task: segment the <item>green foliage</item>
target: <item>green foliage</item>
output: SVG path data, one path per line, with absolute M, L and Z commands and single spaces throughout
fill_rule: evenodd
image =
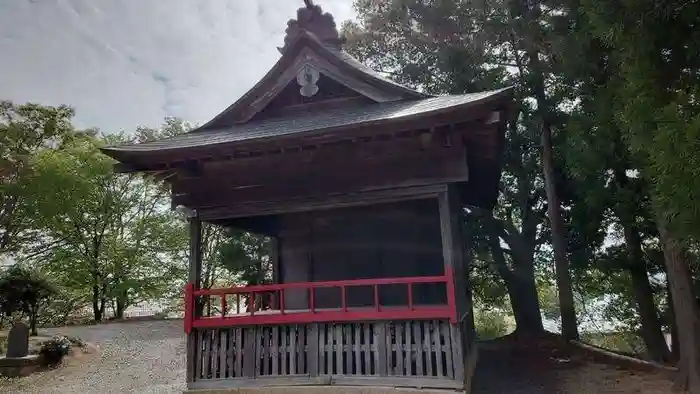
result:
M 6 316 L 10 316 L 17 312 L 20 312 L 29 316 L 32 335 L 37 335 L 36 322 L 41 309 L 46 306 L 50 300 L 57 292 L 56 286 L 43 274 L 36 270 L 17 264 L 5 272 L 0 278 L 0 312 Z
M 0 255 L 16 252 L 26 244 L 36 241 L 38 235 L 28 206 L 36 195 L 32 193 L 29 183 L 35 171 L 33 161 L 37 152 L 59 149 L 82 135 L 75 132 L 71 124 L 73 110 L 65 106 L 53 107 L 30 103 L 18 105 L 8 101 L 0 101 Z
M 42 365 L 52 368 L 59 366 L 63 359 L 70 354 L 71 348 L 73 344 L 70 338 L 63 336 L 56 336 L 42 343 L 39 352 L 40 358 Z
M 474 311 L 475 323 L 478 338 L 482 340 L 497 338 L 505 335 L 512 331 L 514 327 L 512 323 L 508 321 L 508 315 L 505 311 L 491 308 L 479 308 Z

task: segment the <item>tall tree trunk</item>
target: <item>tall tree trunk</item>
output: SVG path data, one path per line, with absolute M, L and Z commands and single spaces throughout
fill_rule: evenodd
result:
M 523 255 L 520 259 L 515 258 L 514 270 L 509 269 L 505 259 L 504 253 L 500 246 L 498 237 L 492 236 L 488 236 L 489 244 L 496 267 L 499 274 L 504 280 L 511 304 L 516 322 L 516 331 L 518 335 L 529 336 L 536 336 L 542 334 L 544 331 L 539 301 L 534 274 L 534 263 L 531 258 L 527 261 Z
M 518 9 L 523 9 L 522 18 L 522 43 L 527 57 L 531 81 L 531 90 L 537 104 L 537 112 L 541 126 L 541 137 L 543 169 L 548 206 L 548 214 L 551 226 L 555 265 L 555 270 L 562 325 L 562 334 L 565 339 L 570 340 L 578 339 L 577 320 L 567 253 L 566 231 L 561 211 L 560 201 L 556 190 L 552 138 L 552 124 L 551 117 L 553 109 L 546 96 L 544 70 L 539 58 L 540 53 L 534 39 L 541 35 L 533 29 L 539 29 L 538 18 L 541 13 L 539 6 L 518 0 L 514 0 Z
M 670 327 L 671 341 L 671 352 L 672 362 L 677 363 L 680 359 L 680 346 L 678 334 L 678 329 L 675 312 L 673 305 L 673 298 L 671 294 L 670 286 L 667 286 L 667 303 L 668 307 L 667 314 L 667 323 Z
M 562 325 L 562 334 L 565 339 L 570 340 L 578 339 L 577 319 L 576 315 L 571 276 L 569 270 L 569 262 L 567 254 L 566 230 L 561 212 L 560 202 L 555 188 L 553 150 L 551 138 L 551 128 L 543 115 L 542 140 L 543 164 L 548 207 L 548 214 L 550 221 L 555 263 L 555 270 Z M 544 91 L 542 87 L 542 96 Z
M 34 305 L 31 307 L 30 316 L 30 335 L 33 336 L 38 336 L 37 324 L 38 314 L 38 305 Z
M 100 289 L 98 284 L 94 284 L 92 287 L 92 302 L 94 322 L 98 322 L 102 321 L 103 317 L 103 310 L 100 304 Z
M 679 382 L 682 387 L 687 389 L 690 394 L 700 394 L 700 312 L 697 303 L 692 281 L 692 275 L 690 270 L 688 253 L 683 244 L 670 232 L 664 215 L 657 215 L 659 232 L 664 254 L 667 273 L 667 278 L 672 297 L 677 326 L 680 355 L 679 368 L 681 372 Z
M 627 245 L 629 259 L 628 270 L 631 276 L 632 286 L 641 322 L 641 334 L 646 346 L 649 357 L 653 360 L 659 362 L 667 362 L 671 360 L 670 352 L 662 331 L 661 323 L 653 296 L 653 289 L 650 282 L 642 252 L 641 239 L 638 230 L 633 226 L 629 225 L 625 225 L 624 230 L 625 241 Z
M 121 291 L 120 291 L 116 298 L 115 318 L 118 319 L 123 319 L 127 302 L 125 292 Z

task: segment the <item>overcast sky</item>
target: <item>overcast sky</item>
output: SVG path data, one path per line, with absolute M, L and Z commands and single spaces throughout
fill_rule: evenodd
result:
M 69 104 L 77 110 L 76 122 L 79 127 L 97 127 L 106 132 L 135 129 L 137 125 L 158 126 L 166 116 L 177 116 L 194 123 L 204 123 L 232 103 L 262 77 L 280 56 L 276 48 L 282 45 L 287 21 L 296 17 L 296 10 L 303 5 L 303 0 L 0 0 L 0 98 L 21 102 L 31 101 L 54 105 Z M 352 0 L 317 0 L 316 4 L 334 15 L 339 26 L 342 21 L 353 17 Z

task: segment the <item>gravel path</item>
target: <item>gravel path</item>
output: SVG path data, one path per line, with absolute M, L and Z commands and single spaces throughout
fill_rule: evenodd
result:
M 105 394 L 118 393 L 159 394 L 181 393 L 185 388 L 185 352 L 184 335 L 181 320 L 165 321 L 116 323 L 93 326 L 80 326 L 57 329 L 47 329 L 42 332 L 53 335 L 58 333 L 78 337 L 97 346 L 100 350 L 95 354 L 81 356 L 85 358 L 56 370 L 32 375 L 23 379 L 10 382 L 0 382 L 0 393 L 39 393 L 43 394 L 82 393 L 86 394 L 97 393 Z

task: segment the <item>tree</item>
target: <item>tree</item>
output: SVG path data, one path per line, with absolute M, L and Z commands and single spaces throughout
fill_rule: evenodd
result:
M 698 176 L 700 172 L 700 157 L 697 153 L 700 147 L 700 118 L 697 104 L 699 65 L 696 56 L 699 34 L 695 28 L 695 20 L 700 8 L 694 3 L 644 1 L 640 3 L 630 4 L 606 1 L 593 2 L 581 1 L 581 12 L 590 21 L 588 33 L 610 49 L 608 59 L 620 69 L 620 81 L 615 90 L 616 100 L 613 120 L 622 132 L 622 140 L 627 147 L 640 161 L 640 174 L 651 186 L 651 200 L 665 257 L 666 271 L 677 324 L 683 382 L 692 393 L 700 393 L 700 311 L 697 304 L 697 292 L 693 284 L 689 246 L 699 236 L 700 213 Z
M 36 160 L 37 172 L 32 182 L 38 189 L 35 213 L 45 237 L 56 242 L 57 246 L 47 253 L 45 264 L 68 288 L 89 293 L 95 320 L 102 320 L 109 305 L 113 303 L 116 317 L 121 317 L 127 307 L 143 300 L 152 300 L 171 290 L 171 278 L 180 276 L 185 269 L 186 233 L 184 224 L 169 208 L 168 196 L 160 183 L 154 179 L 134 174 L 118 174 L 113 171 L 113 161 L 97 149 L 104 144 L 117 144 L 132 140 L 125 135 L 113 135 L 77 142 L 60 151 L 43 152 Z
M 59 148 L 65 143 L 70 141 L 77 135 L 71 124 L 73 110 L 66 106 L 53 107 L 30 103 L 18 105 L 8 101 L 0 101 L 0 255 L 7 253 L 16 253 L 22 247 L 34 241 L 38 235 L 32 222 L 32 216 L 28 214 L 26 204 L 33 199 L 26 184 L 34 171 L 32 161 L 35 155 L 42 150 Z
M 538 50 L 540 42 L 530 43 L 543 32 L 529 30 L 531 23 L 522 23 L 522 15 L 513 17 L 510 2 L 491 2 L 483 3 L 437 1 L 428 6 L 422 1 L 414 0 L 383 2 L 360 0 L 355 2 L 360 23 L 346 22 L 343 27 L 349 52 L 400 82 L 419 87 L 430 93 L 460 93 L 515 85 L 518 106 L 509 122 L 499 205 L 493 218 L 474 209 L 469 212 L 488 219 L 488 230 L 494 237 L 490 243 L 496 267 L 504 278 L 513 306 L 519 332 L 541 332 L 542 326 L 535 282 L 535 257 L 544 241 L 542 224 L 545 212 L 549 210 L 550 222 L 553 227 L 561 287 L 560 301 L 564 307 L 565 336 L 576 337 L 576 322 L 568 270 L 564 229 L 559 218 L 559 205 L 554 190 L 552 149 L 545 149 L 543 158 L 537 156 L 539 148 L 533 136 L 544 134 L 544 145 L 549 148 L 551 128 L 559 124 L 555 103 L 560 99 L 557 92 L 548 95 L 542 82 L 551 76 L 539 63 L 539 56 L 549 55 Z M 547 165 L 549 171 L 542 173 L 543 163 Z M 500 238 L 508 248 L 501 248 Z M 548 194 L 551 200 L 549 204 L 545 201 Z
M 0 294 L 3 296 L 0 299 L 0 311 L 6 316 L 10 316 L 16 312 L 20 312 L 29 316 L 30 326 L 30 331 L 32 336 L 37 336 L 37 321 L 41 311 L 48 303 L 52 297 L 57 293 L 57 287 L 44 275 L 36 270 L 28 268 L 22 265 L 16 264 L 0 277 Z

